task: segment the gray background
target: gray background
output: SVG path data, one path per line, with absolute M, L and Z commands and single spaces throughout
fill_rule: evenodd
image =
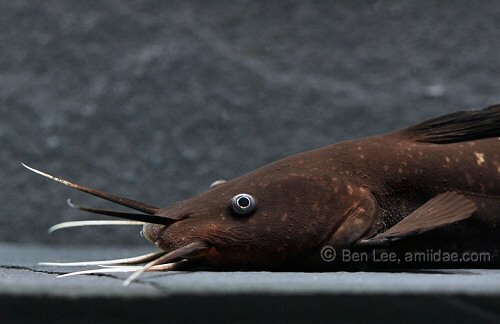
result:
M 162 206 L 204 191 L 214 179 L 235 177 L 279 158 L 346 139 L 381 133 L 412 124 L 429 117 L 465 108 L 477 108 L 500 102 L 500 2 L 426 1 L 413 4 L 396 1 L 281 2 L 229 1 L 192 2 L 86 1 L 17 1 L 0 1 L 0 175 L 2 191 L 0 198 L 0 242 L 16 242 L 82 244 L 142 244 L 137 228 L 71 229 L 48 236 L 45 229 L 57 222 L 93 217 L 68 209 L 66 199 L 99 207 L 110 207 L 107 203 L 71 190 L 33 174 L 19 165 L 24 162 L 53 174 L 104 190 Z
M 174 321 L 243 321 L 332 322 L 376 321 L 381 322 L 499 322 L 498 270 L 437 271 L 410 273 L 335 272 L 329 273 L 208 272 L 145 274 L 127 290 L 120 285 L 126 275 L 80 276 L 56 280 L 55 276 L 75 269 L 40 266 L 36 262 L 87 260 L 133 255 L 152 250 L 135 228 L 101 228 L 71 229 L 48 236 L 45 229 L 57 222 L 94 217 L 69 209 L 65 199 L 104 208 L 113 205 L 53 183 L 20 167 L 22 162 L 83 184 L 162 206 L 204 191 L 214 179 L 231 178 L 282 157 L 346 139 L 387 132 L 439 114 L 500 103 L 500 2 L 422 1 L 410 5 L 409 1 L 295 1 L 198 1 L 44 1 L 0 0 L 0 216 L 0 322 L 6 322 L 159 322 L 167 318 Z M 43 248 L 40 243 L 58 244 Z

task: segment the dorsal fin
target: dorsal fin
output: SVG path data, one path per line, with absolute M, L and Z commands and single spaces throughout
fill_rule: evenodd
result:
M 402 130 L 401 133 L 415 141 L 442 144 L 468 141 L 494 137 L 500 137 L 500 104 L 480 110 L 461 111 L 434 118 Z

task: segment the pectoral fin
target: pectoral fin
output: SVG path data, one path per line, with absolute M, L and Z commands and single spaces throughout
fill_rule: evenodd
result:
M 386 231 L 379 234 L 371 238 L 359 241 L 356 245 L 374 245 L 383 244 L 400 239 L 407 236 L 419 234 L 436 228 L 445 226 L 470 217 L 477 210 L 474 202 L 466 197 L 455 192 L 446 192 L 433 198 L 410 214 L 398 223 Z
M 358 204 L 349 209 L 342 222 L 330 238 L 329 244 L 336 246 L 350 246 L 362 237 L 366 236 L 372 227 L 378 212 L 377 205 L 374 198 L 369 192 L 365 192 L 365 194 L 361 196 Z

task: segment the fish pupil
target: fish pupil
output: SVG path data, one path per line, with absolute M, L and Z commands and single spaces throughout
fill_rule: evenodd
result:
M 249 206 L 250 204 L 250 200 L 246 197 L 240 197 L 238 200 L 238 205 L 243 208 L 245 208 Z

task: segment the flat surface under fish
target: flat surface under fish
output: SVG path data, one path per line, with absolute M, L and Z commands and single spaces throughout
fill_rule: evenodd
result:
M 150 251 L 150 246 L 129 248 L 107 247 L 59 247 L 28 245 L 0 244 L 0 302 L 2 322 L 56 322 L 77 317 L 82 322 L 100 321 L 124 323 L 145 320 L 165 320 L 188 322 L 218 320 L 279 320 L 290 322 L 306 322 L 312 320 L 330 323 L 332 318 L 339 322 L 347 322 L 385 319 L 384 322 L 474 322 L 478 320 L 495 323 L 500 317 L 500 270 L 454 270 L 411 272 L 332 272 L 328 273 L 274 272 L 179 272 L 146 274 L 126 288 L 119 284 L 126 275 L 88 275 L 71 277 L 64 280 L 55 278 L 59 274 L 64 273 L 66 269 L 37 266 L 39 260 L 80 260 L 130 256 Z M 360 302 L 363 306 L 360 313 Z
M 9 244 L 1 243 L 0 248 L 1 261 L 0 268 L 0 295 L 34 295 L 60 297 L 88 297 L 92 296 L 134 298 L 186 294 L 220 295 L 229 294 L 281 294 L 304 295 L 324 294 L 343 295 L 390 294 L 458 294 L 492 296 L 500 296 L 500 270 L 469 269 L 459 270 L 446 269 L 411 272 L 336 272 L 318 273 L 296 272 L 218 272 L 209 271 L 187 272 L 147 273 L 132 283 L 130 288 L 123 288 L 120 284 L 128 274 L 94 274 L 58 279 L 58 275 L 75 268 L 50 267 L 37 265 L 40 260 L 56 260 L 101 258 L 132 256 L 150 250 L 149 246 L 124 248 L 112 247 L 61 247 Z

